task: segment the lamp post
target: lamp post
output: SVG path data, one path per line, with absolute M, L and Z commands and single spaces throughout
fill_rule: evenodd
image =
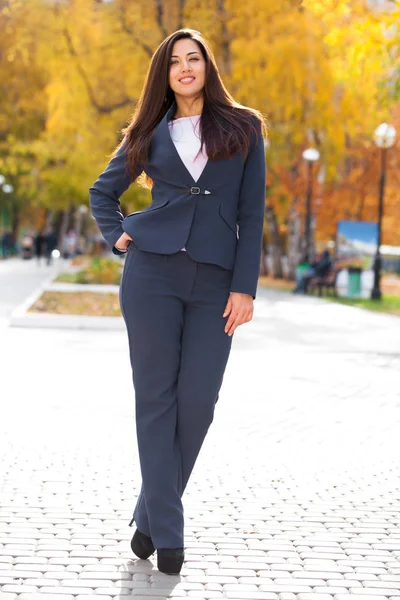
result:
M 302 152 L 303 159 L 307 161 L 308 167 L 308 179 L 306 201 L 305 235 L 306 246 L 305 255 L 305 259 L 308 263 L 311 259 L 311 230 L 312 208 L 312 199 L 313 177 L 313 163 L 317 161 L 320 157 L 320 154 L 318 150 L 314 148 L 308 148 Z
M 0 187 L 2 191 L 4 194 L 8 194 L 13 193 L 14 189 L 12 185 L 6 183 L 6 179 L 4 175 L 0 174 Z M 1 217 L 1 225 L 4 226 L 4 222 L 6 222 L 5 228 L 6 227 L 8 227 L 8 210 L 5 206 L 0 215 Z M 7 220 L 6 218 L 7 215 Z
M 381 271 L 381 255 L 380 251 L 382 234 L 382 222 L 384 206 L 384 197 L 386 174 L 387 150 L 393 146 L 396 136 L 396 131 L 394 127 L 386 123 L 383 123 L 376 128 L 374 135 L 374 140 L 376 144 L 381 150 L 381 168 L 379 184 L 378 226 L 378 235 L 376 252 L 374 262 L 374 283 L 371 295 L 371 299 L 380 300 L 382 295 L 380 287 Z

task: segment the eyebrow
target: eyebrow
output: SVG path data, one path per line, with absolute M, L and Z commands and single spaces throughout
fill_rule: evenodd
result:
M 188 56 L 192 54 L 199 54 L 199 52 L 197 51 L 194 51 L 187 53 L 187 57 Z M 179 59 L 179 56 L 177 55 L 172 55 L 171 58 L 178 57 Z

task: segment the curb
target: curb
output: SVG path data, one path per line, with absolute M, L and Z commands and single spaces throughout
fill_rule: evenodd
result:
M 118 293 L 119 286 L 111 285 L 107 286 L 97 285 L 52 283 L 52 278 L 43 283 L 41 286 L 22 303 L 12 311 L 9 322 L 10 327 L 34 328 L 70 329 L 85 330 L 112 330 L 121 331 L 125 329 L 125 324 L 122 317 L 108 317 L 81 315 L 60 315 L 49 313 L 28 313 L 29 309 L 40 297 L 44 291 L 61 291 L 65 292 L 82 291 L 89 291 L 101 293 Z
M 94 316 L 72 315 L 57 315 L 49 313 L 35 314 L 37 313 L 26 313 L 18 314 L 12 313 L 10 321 L 10 327 L 33 328 L 67 329 L 86 330 L 119 330 L 121 331 L 125 329 L 125 324 L 122 317 L 104 317 Z
M 43 291 L 66 292 L 75 292 L 84 291 L 98 293 L 112 293 L 119 294 L 119 285 L 103 284 L 79 284 L 75 283 L 53 282 L 44 284 Z

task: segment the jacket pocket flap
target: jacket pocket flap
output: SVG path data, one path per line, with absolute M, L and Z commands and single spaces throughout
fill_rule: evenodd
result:
M 232 223 L 229 218 L 224 215 L 223 212 L 223 205 L 222 202 L 219 206 L 219 213 L 221 217 L 228 226 L 236 236 L 237 233 L 237 230 L 236 223 Z
M 153 211 L 163 207 L 169 203 L 168 199 L 161 201 L 161 204 L 154 205 L 150 205 L 150 206 L 142 210 L 133 212 L 134 213 L 127 214 L 125 218 L 140 214 L 141 214 Z

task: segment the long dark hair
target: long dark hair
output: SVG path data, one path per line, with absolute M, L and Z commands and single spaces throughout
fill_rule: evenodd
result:
M 199 31 L 185 28 L 172 33 L 161 43 L 153 55 L 148 70 L 143 88 L 134 113 L 129 123 L 122 131 L 124 137 L 116 150 L 126 142 L 127 169 L 132 175 L 140 164 L 145 167 L 148 157 L 152 133 L 175 100 L 175 95 L 169 85 L 170 60 L 175 42 L 184 38 L 193 39 L 197 44 L 206 62 L 205 81 L 203 92 L 203 108 L 200 121 L 202 144 L 206 147 L 208 158 L 212 160 L 232 157 L 234 153 L 242 151 L 247 157 L 252 129 L 260 133 L 250 117 L 254 116 L 260 121 L 261 130 L 266 136 L 266 126 L 262 114 L 257 110 L 243 106 L 236 102 L 227 90 L 222 82 L 214 56 L 207 42 Z M 146 176 L 144 183 L 151 186 L 151 179 Z

